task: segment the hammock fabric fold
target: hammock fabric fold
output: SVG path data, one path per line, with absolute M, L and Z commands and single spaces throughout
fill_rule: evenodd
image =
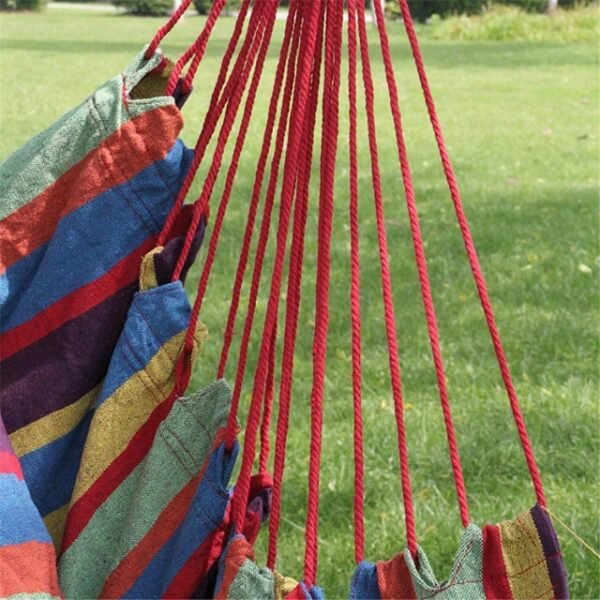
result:
M 496 599 L 545 598 L 549 599 L 567 597 L 566 576 L 560 555 L 558 542 L 547 513 L 537 505 L 529 511 L 512 520 L 480 528 L 472 524 L 465 529 L 450 577 L 442 583 L 438 582 L 423 550 L 419 547 L 416 562 L 408 549 L 390 561 L 374 563 L 363 562 L 358 565 L 353 578 L 350 593 L 351 600 L 369 598 L 376 600 L 392 600 L 396 598 L 417 599 L 434 597 L 460 600 L 481 598 Z
M 178 138 L 184 123 L 180 110 L 189 95 L 213 29 L 227 0 L 214 0 L 197 38 L 174 64 L 157 47 L 193 1 L 184 0 L 131 65 L 0 165 L 0 370 L 0 596 L 8 598 L 185 598 L 318 600 L 325 597 L 319 573 L 319 500 L 329 331 L 332 253 L 346 241 L 336 237 L 339 174 L 348 175 L 347 227 L 349 256 L 348 311 L 350 316 L 354 478 L 353 520 L 355 570 L 349 593 L 351 600 L 568 598 L 567 578 L 559 545 L 548 511 L 542 482 L 435 107 L 407 0 L 398 3 L 463 241 L 536 498 L 535 507 L 512 520 L 481 528 L 472 523 L 448 386 L 390 44 L 381 2 L 373 2 L 376 37 L 369 37 L 364 2 L 357 0 L 290 0 L 249 200 L 234 187 L 278 13 L 278 0 L 243 0 L 222 60 L 195 147 L 189 150 Z M 407 441 L 399 344 L 378 137 L 381 126 L 374 110 L 380 93 L 386 96 L 397 153 L 397 187 L 402 185 L 463 535 L 450 577 L 439 583 L 418 540 Z M 364 453 L 362 412 L 361 233 L 371 221 L 374 225 L 403 503 L 406 549 L 388 561 L 365 561 Z M 316 219 L 312 372 L 302 389 L 311 412 L 303 572 L 295 580 L 277 571 L 279 531 L 285 501 L 284 478 L 302 300 L 306 233 Z M 197 392 L 188 391 L 194 364 L 207 333 L 200 319 L 230 202 L 237 194 L 246 213 L 216 376 Z M 363 224 L 359 218 L 358 91 L 364 100 L 371 192 L 372 218 Z M 189 302 L 183 283 L 203 241 L 215 189 L 219 194 L 193 304 Z M 340 102 L 344 79 L 348 101 L 348 165 L 340 169 Z M 266 565 L 257 560 L 253 544 L 268 521 Z M 386 85 L 376 88 L 371 68 L 373 50 L 380 53 Z M 231 388 L 224 379 L 237 330 L 240 334 Z M 196 202 L 185 204 L 201 165 L 206 167 Z M 250 390 L 245 390 L 251 344 L 258 334 Z M 240 406 L 246 397 L 243 445 L 238 444 Z M 248 303 L 241 328 L 238 315 L 243 297 Z M 258 311 L 264 317 L 260 331 L 255 322 Z M 239 453 L 239 475 L 231 483 Z M 231 156 L 224 158 L 233 133 Z
M 1 412 L 33 500 L 59 548 L 81 456 L 97 397 L 137 284 L 141 259 L 154 245 L 193 156 L 176 137 L 184 123 L 171 97 L 130 99 L 129 93 L 145 77 L 160 77 L 152 74 L 164 61 L 158 54 L 146 61 L 141 53 L 123 74 L 106 83 L 78 107 L 5 161 L 0 170 L 0 184 L 3 190 L 2 217 L 0 222 L 2 309 L 1 331 L 2 357 L 2 389 Z M 187 231 L 186 214 L 182 216 L 169 241 L 169 254 L 178 258 L 178 236 Z M 197 230 L 196 250 L 202 236 L 203 226 Z

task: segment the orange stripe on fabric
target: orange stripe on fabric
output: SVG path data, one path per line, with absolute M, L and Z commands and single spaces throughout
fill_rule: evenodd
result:
M 183 124 L 179 110 L 173 104 L 147 112 L 129 121 L 108 137 L 91 152 L 33 200 L 10 215 L 0 222 L 0 274 L 13 264 L 29 254 L 50 239 L 59 220 L 108 189 L 121 184 L 151 164 L 164 158 L 175 142 Z
M 0 547 L 0 597 L 6 598 L 12 595 L 23 594 L 29 594 L 45 592 L 61 598 L 60 590 L 57 579 L 56 556 L 52 544 L 35 541 Z
M 20 480 L 24 478 L 21 466 L 19 460 L 16 455 L 12 452 L 6 451 L 0 451 L 0 475 L 12 475 L 16 477 Z
M 234 581 L 239 571 L 246 560 L 254 561 L 254 554 L 251 547 L 246 540 L 240 537 L 232 540 L 226 550 L 227 554 L 225 558 L 225 572 L 220 586 L 215 598 L 217 600 L 227 600 L 230 587 Z

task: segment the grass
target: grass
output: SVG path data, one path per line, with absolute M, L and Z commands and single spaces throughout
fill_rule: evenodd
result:
M 507 350 L 544 479 L 551 510 L 595 547 L 600 547 L 598 520 L 599 476 L 598 335 L 598 67 L 597 48 L 592 44 L 526 43 L 424 43 L 424 53 Z M 393 24 L 390 32 L 439 320 L 451 394 L 474 521 L 481 524 L 509 518 L 530 507 L 534 499 L 467 266 L 401 26 Z M 100 13 L 52 10 L 44 14 L 0 15 L 1 47 L 0 96 L 3 116 L 0 160 L 81 100 L 100 83 L 121 70 L 162 21 L 122 17 Z M 419 537 L 441 579 L 449 572 L 458 544 L 460 530 L 409 237 L 398 168 L 386 110 L 381 64 L 375 59 L 381 158 L 407 408 L 407 419 Z M 339 155 L 331 299 L 332 313 L 327 375 L 321 505 L 320 581 L 331 598 L 346 596 L 352 570 L 352 470 L 348 295 L 346 141 L 342 142 Z M 387 373 L 374 222 L 368 187 L 367 147 L 361 128 L 361 207 L 364 319 L 364 392 L 367 475 L 367 559 L 389 559 L 405 545 L 392 406 Z M 297 351 L 293 417 L 286 482 L 280 570 L 300 577 L 302 565 L 309 427 L 315 215 L 309 221 L 305 289 Z M 208 383 L 214 374 L 262 128 L 282 25 L 277 23 L 276 39 L 241 167 L 202 317 L 212 334 L 198 365 L 192 386 Z M 185 109 L 185 140 L 192 145 L 201 122 L 218 64 L 234 23 L 225 19 L 215 30 L 192 97 Z M 558 525 L 574 598 L 600 598 L 599 561 Z M 199 18 L 188 18 L 164 44 L 170 55 L 179 55 L 201 26 Z M 342 136 L 346 136 L 347 114 L 342 106 Z M 257 324 L 265 306 L 263 291 Z M 233 379 L 234 360 L 227 373 Z M 248 380 L 243 405 L 248 403 Z
M 490 5 L 481 16 L 452 16 L 444 19 L 434 16 L 429 25 L 423 28 L 428 37 L 435 40 L 486 41 L 510 41 L 561 42 L 565 43 L 578 42 L 597 42 L 600 34 L 599 8 L 597 4 L 591 6 L 581 7 L 571 10 L 558 10 L 550 16 L 543 14 L 530 14 L 514 6 Z

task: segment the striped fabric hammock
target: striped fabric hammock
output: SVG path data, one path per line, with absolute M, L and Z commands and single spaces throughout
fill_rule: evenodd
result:
M 383 8 L 374 1 L 374 17 L 418 274 L 463 531 L 451 577 L 439 583 L 417 541 L 405 423 L 403 395 L 379 156 L 372 60 L 364 3 L 353 0 L 291 0 L 274 75 L 260 152 L 255 158 L 243 153 L 277 16 L 278 0 L 244 0 L 225 51 L 195 149 L 187 149 L 178 138 L 183 125 L 181 111 L 226 0 L 215 0 L 198 37 L 174 64 L 158 48 L 192 2 L 185 0 L 130 66 L 0 165 L 1 320 L 0 477 L 0 597 L 323 599 L 328 584 L 326 571 L 318 575 L 318 528 L 324 392 L 330 307 L 329 296 L 343 64 L 347 66 L 348 167 L 352 405 L 354 420 L 354 574 L 347 573 L 351 599 L 442 598 L 568 598 L 566 575 L 559 546 L 546 505 L 542 483 L 439 122 L 407 2 L 398 0 L 459 226 L 535 492 L 536 505 L 513 520 L 480 527 L 472 523 L 449 398 L 437 322 Z M 407 546 L 403 552 L 375 563 L 365 561 L 360 245 L 358 151 L 358 80 L 362 84 L 392 397 L 396 423 Z M 305 255 L 305 236 L 311 208 L 318 222 L 304 573 L 289 577 L 276 570 Z M 251 161 L 255 172 L 239 254 L 215 381 L 197 391 L 188 391 L 193 366 L 207 333 L 200 317 L 240 161 Z M 259 299 L 266 303 L 239 452 L 239 414 Z M 207 230 L 211 230 L 192 306 L 182 284 Z M 231 388 L 225 380 L 243 297 L 248 296 Z M 263 523 L 268 523 L 267 563 L 260 565 L 253 547 Z M 196 202 L 184 203 L 203 161 L 208 163 Z M 312 165 L 318 162 L 318 201 L 310 205 Z M 215 187 L 221 196 L 215 215 L 208 216 Z M 231 138 L 234 146 L 228 161 L 223 160 Z M 320 135 L 318 161 L 314 158 L 316 135 Z M 239 475 L 230 482 L 240 452 Z M 270 241 L 273 246 L 272 262 L 266 260 Z

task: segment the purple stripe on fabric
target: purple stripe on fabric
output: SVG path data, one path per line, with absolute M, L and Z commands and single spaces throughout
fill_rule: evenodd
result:
M 154 265 L 158 284 L 162 285 L 171 281 L 172 274 L 182 249 L 185 238 L 185 236 L 178 236 L 167 243 L 162 251 L 154 256 Z M 202 243 L 204 236 L 206 224 L 204 216 L 201 220 L 196 233 L 187 259 L 181 274 L 180 280 L 185 281 L 186 276 L 189 269 L 193 263 Z
M 1 414 L 0 416 L 0 452 L 14 452 L 5 426 Z
M 534 522 L 543 548 L 547 563 L 551 582 L 552 582 L 556 600 L 569 599 L 569 594 L 567 584 L 567 575 L 557 536 L 549 516 L 537 503 L 530 511 L 532 518 Z
M 41 340 L 17 353 L 2 362 L 3 389 L 0 407 L 7 431 L 11 433 L 48 414 L 69 405 L 78 400 L 100 383 L 106 372 L 112 352 L 120 335 L 131 300 L 138 284 L 134 281 L 100 304 L 77 318 L 70 321 Z

